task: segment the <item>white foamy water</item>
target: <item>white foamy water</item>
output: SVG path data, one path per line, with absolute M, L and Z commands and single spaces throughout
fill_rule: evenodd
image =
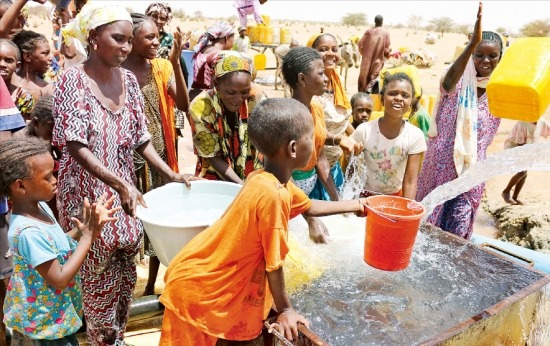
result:
M 310 320 L 312 329 L 332 345 L 376 345 L 387 344 L 402 345 L 417 344 L 481 312 L 540 278 L 537 274 L 486 253 L 469 244 L 465 244 L 444 233 L 429 226 L 424 226 L 425 232 L 418 235 L 410 265 L 406 270 L 398 272 L 385 272 L 370 267 L 363 262 L 365 220 L 354 217 L 333 216 L 322 219 L 335 239 L 350 237 L 346 240 L 333 241 L 327 245 L 315 245 L 307 240 L 307 224 L 301 218 L 291 221 L 291 231 L 309 251 L 321 259 L 325 270 L 320 278 L 309 283 L 305 288 L 291 296 L 292 304 L 296 310 Z
M 506 150 L 502 152 L 491 155 L 485 160 L 479 162 L 471 167 L 455 180 L 438 187 L 425 197 L 421 202 L 426 208 L 428 217 L 435 207 L 469 190 L 493 177 L 505 174 L 511 174 L 523 171 L 546 171 L 550 170 L 550 143 L 538 143 L 536 144 L 530 144 Z

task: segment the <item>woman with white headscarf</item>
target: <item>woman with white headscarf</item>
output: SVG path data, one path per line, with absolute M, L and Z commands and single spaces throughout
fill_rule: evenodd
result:
M 101 235 L 92 245 L 89 253 L 81 269 L 83 298 L 88 340 L 93 345 L 109 345 L 122 343 L 132 295 L 136 280 L 134 257 L 139 251 L 143 231 L 141 223 L 135 218 L 137 204 L 144 205 L 143 197 L 134 185 L 135 177 L 132 151 L 137 151 L 152 167 L 167 180 L 189 183 L 182 175 L 174 173 L 158 155 L 151 143 L 147 129 L 142 96 L 135 76 L 129 71 L 120 67 L 132 48 L 132 20 L 125 8 L 91 3 L 84 6 L 76 18 L 63 29 L 64 38 L 70 43 L 76 39 L 89 48 L 89 58 L 83 63 L 65 71 L 56 86 L 53 111 L 55 121 L 53 143 L 62 150 L 59 172 L 58 189 L 59 223 L 65 227 L 70 227 L 71 217 L 78 217 L 81 212 L 79 207 L 84 199 L 95 200 L 104 194 L 117 196 L 114 206 L 121 206 L 126 213 L 120 213 L 118 221 L 104 227 Z

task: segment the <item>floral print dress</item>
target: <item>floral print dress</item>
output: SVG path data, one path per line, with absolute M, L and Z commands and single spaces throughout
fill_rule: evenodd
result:
M 456 130 L 456 125 L 459 103 L 458 97 L 462 83 L 462 78 L 453 91 L 448 92 L 441 88 L 441 96 L 436 118 L 438 133 L 437 137 L 430 138 L 428 142 L 428 148 L 418 180 L 417 200 L 421 201 L 428 194 L 437 187 L 458 178 L 453 158 L 454 145 Z M 469 191 L 454 198 L 435 208 L 428 221 L 445 230 L 467 239 L 472 236 L 475 214 L 480 204 L 484 189 L 484 184 L 480 184 Z M 478 100 L 477 148 L 478 162 L 486 159 L 486 151 L 496 134 L 501 120 L 495 117 L 489 112 L 487 96 L 485 92 Z

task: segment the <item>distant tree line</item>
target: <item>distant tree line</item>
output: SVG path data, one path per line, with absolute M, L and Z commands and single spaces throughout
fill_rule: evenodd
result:
M 428 21 L 426 25 L 423 25 L 424 21 L 424 17 L 417 15 L 410 15 L 408 19 L 407 27 L 415 31 L 419 30 L 432 31 L 436 32 L 444 36 L 445 33 L 458 33 L 466 35 L 473 31 L 473 25 L 455 23 L 453 19 L 449 17 L 443 17 L 433 18 Z M 546 37 L 550 36 L 550 18 L 537 20 L 527 23 L 520 30 L 520 36 L 535 37 Z M 367 15 L 364 13 L 349 13 L 342 17 L 342 24 L 348 26 L 360 27 L 369 25 L 367 22 Z M 501 34 L 507 32 L 506 28 L 502 27 L 495 29 Z M 401 23 L 394 26 L 398 28 L 406 27 Z

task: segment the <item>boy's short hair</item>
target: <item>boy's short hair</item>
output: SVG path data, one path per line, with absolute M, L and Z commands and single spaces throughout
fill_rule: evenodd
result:
M 309 114 L 309 110 L 300 102 L 290 98 L 270 98 L 262 101 L 257 105 L 248 120 L 248 133 L 250 142 L 262 153 L 268 157 L 276 154 L 282 147 L 286 145 L 292 140 L 297 140 L 303 136 L 307 130 L 306 123 L 304 120 L 303 113 Z
M 351 99 L 350 102 L 352 108 L 353 108 L 358 100 L 363 99 L 373 101 L 371 95 L 363 92 L 359 92 L 355 94 L 354 94 Z

